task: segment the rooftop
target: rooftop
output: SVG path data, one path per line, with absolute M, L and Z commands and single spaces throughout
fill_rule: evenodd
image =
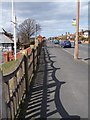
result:
M 13 40 L 8 37 L 2 32 L 0 32 L 0 43 L 14 43 Z

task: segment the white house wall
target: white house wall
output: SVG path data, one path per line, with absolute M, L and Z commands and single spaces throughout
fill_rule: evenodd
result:
M 87 32 L 85 32 L 84 35 L 85 38 L 88 38 L 89 37 L 89 33 Z
M 0 34 L 0 43 L 13 43 L 13 41 L 8 37 L 1 33 Z

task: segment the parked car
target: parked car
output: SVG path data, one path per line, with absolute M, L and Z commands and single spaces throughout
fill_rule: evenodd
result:
M 55 44 L 59 44 L 59 40 L 53 40 L 54 45 Z
M 68 40 L 63 40 L 60 42 L 60 46 L 64 48 L 66 47 L 70 47 L 71 49 L 71 42 Z
M 81 44 L 81 42 L 82 41 L 78 40 L 78 44 Z
M 82 41 L 78 40 L 78 44 L 81 44 L 81 42 Z M 74 40 L 74 44 L 75 46 L 75 42 Z

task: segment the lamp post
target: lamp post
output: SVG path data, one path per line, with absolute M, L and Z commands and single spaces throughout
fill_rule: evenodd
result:
M 16 17 L 14 15 L 14 55 L 16 61 Z
M 14 42 L 14 57 L 16 61 L 16 16 L 14 14 L 14 9 L 13 0 L 12 1 L 12 21 L 11 21 L 13 26 L 12 26 L 14 30 L 13 29 Z
M 78 59 L 78 45 L 79 33 L 79 14 L 80 4 L 79 0 L 77 0 L 76 5 L 76 37 L 75 44 L 74 55 L 74 59 Z

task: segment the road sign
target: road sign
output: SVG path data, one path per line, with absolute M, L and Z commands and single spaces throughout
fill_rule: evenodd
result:
M 72 26 L 76 26 L 76 19 L 73 19 L 72 22 Z

